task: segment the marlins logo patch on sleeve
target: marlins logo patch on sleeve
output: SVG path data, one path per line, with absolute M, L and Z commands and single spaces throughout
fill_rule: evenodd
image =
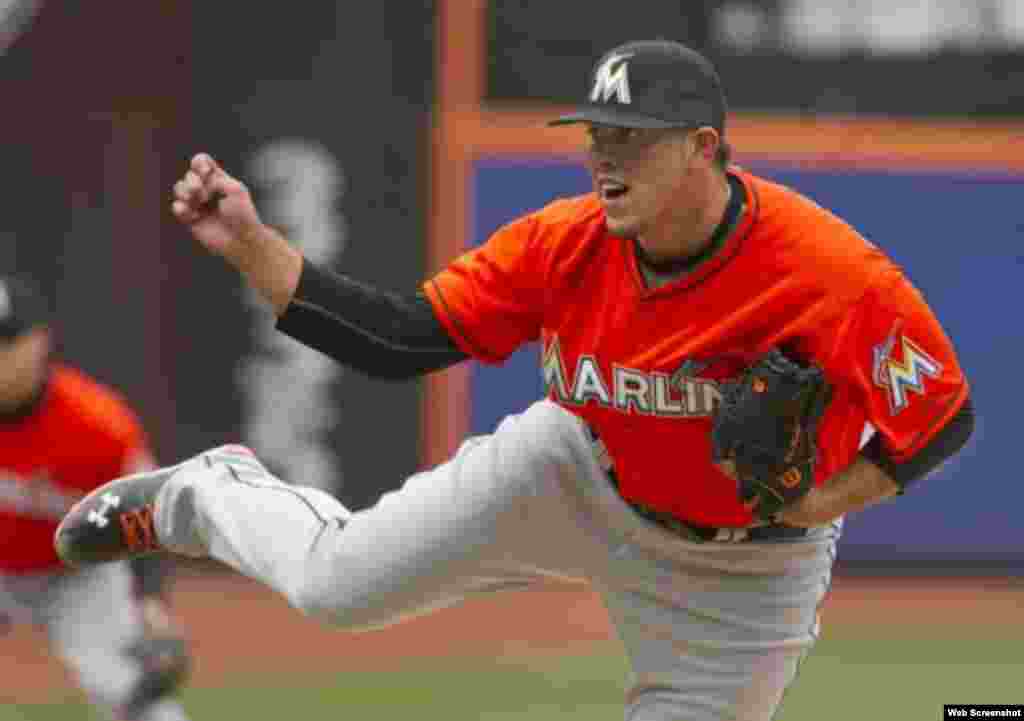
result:
M 889 406 L 892 414 L 896 415 L 909 405 L 910 399 L 908 393 L 912 392 L 922 396 L 926 393 L 925 378 L 937 379 L 941 375 L 942 365 L 935 360 L 910 338 L 902 333 L 902 323 L 897 320 L 886 340 L 873 348 L 874 356 L 873 376 L 875 384 L 888 392 Z

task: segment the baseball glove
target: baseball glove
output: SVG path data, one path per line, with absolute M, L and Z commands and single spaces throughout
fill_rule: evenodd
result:
M 124 650 L 125 654 L 140 666 L 143 673 L 119 711 L 118 717 L 130 721 L 141 717 L 151 705 L 164 698 L 175 693 L 185 682 L 190 670 L 190 657 L 185 639 L 170 637 L 145 637 L 133 643 Z
M 141 599 L 143 634 L 124 648 L 123 652 L 142 672 L 134 686 L 118 710 L 116 717 L 121 721 L 134 721 L 145 716 L 150 706 L 177 692 L 184 684 L 191 671 L 191 654 L 182 628 L 171 616 L 165 602 L 155 595 Z
M 754 515 L 763 520 L 772 520 L 783 509 L 803 497 L 813 486 L 817 453 L 816 438 L 817 426 L 829 402 L 831 390 L 821 370 L 815 366 L 803 367 L 788 358 L 774 348 L 744 372 L 738 380 L 724 383 L 721 388 L 722 396 L 712 420 L 712 460 L 718 463 L 732 462 L 737 480 L 740 500 L 748 504 L 757 498 Z

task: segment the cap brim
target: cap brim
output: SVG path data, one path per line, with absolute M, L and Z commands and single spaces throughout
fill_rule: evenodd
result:
M 624 109 L 620 106 L 603 106 L 586 106 L 579 108 L 573 113 L 561 116 L 548 122 L 548 126 L 555 126 L 586 122 L 619 127 L 650 129 L 663 129 L 685 126 L 681 123 L 666 121 L 655 118 Z
M 16 340 L 34 328 L 41 324 L 31 325 L 33 324 L 11 323 L 0 323 L 0 343 L 8 343 Z

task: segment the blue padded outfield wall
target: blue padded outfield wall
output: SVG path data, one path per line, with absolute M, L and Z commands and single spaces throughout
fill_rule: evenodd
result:
M 1024 360 L 1024 218 L 1019 211 L 1024 177 L 963 172 L 926 172 L 795 169 L 751 164 L 749 169 L 803 191 L 848 220 L 901 264 L 931 303 L 957 347 L 971 384 L 979 421 L 972 441 L 959 457 L 903 497 L 850 518 L 840 548 L 840 559 L 855 561 L 946 561 L 966 567 L 993 562 L 1024 568 L 1024 484 L 1020 460 L 1010 451 L 1024 445 L 1020 408 L 1024 395 L 1018 382 Z M 501 158 L 479 159 L 474 169 L 472 229 L 475 243 L 481 243 L 500 225 L 559 196 L 589 191 L 587 173 L 572 160 Z M 472 377 L 472 431 L 489 433 L 504 414 L 520 411 L 542 394 L 536 346 L 521 350 L 501 368 L 475 364 Z

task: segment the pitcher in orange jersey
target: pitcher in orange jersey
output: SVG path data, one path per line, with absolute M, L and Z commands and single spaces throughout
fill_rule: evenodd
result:
M 168 469 L 114 482 L 81 502 L 63 521 L 55 540 L 63 559 L 88 565 L 152 550 L 89 520 L 108 491 L 130 499 L 133 508 L 151 507 L 156 542 L 167 552 L 213 557 L 277 589 L 299 608 L 351 629 L 382 625 L 459 600 L 467 594 L 565 578 L 584 578 L 599 592 L 634 667 L 625 716 L 634 721 L 768 721 L 814 640 L 843 516 L 896 495 L 962 448 L 974 427 L 969 390 L 950 341 L 924 300 L 896 265 L 839 218 L 794 191 L 751 174 L 730 163 L 724 93 L 708 60 L 677 43 L 650 40 L 617 47 L 598 60 L 585 104 L 557 122 L 584 124 L 594 192 L 559 201 L 506 225 L 411 294 L 392 294 L 316 266 L 260 220 L 247 189 L 206 154 L 197 155 L 174 189 L 173 212 L 205 248 L 232 263 L 275 309 L 280 330 L 373 377 L 408 378 L 471 358 L 498 364 L 526 342 L 540 340 L 547 396 L 487 435 L 467 440 L 451 461 L 414 476 L 372 508 L 353 513 L 315 489 L 282 484 L 251 455 L 236 448 L 214 449 Z M 835 394 L 819 429 L 816 486 L 775 523 L 755 523 L 732 478 L 711 461 L 709 428 L 720 385 L 771 348 L 822 367 Z

